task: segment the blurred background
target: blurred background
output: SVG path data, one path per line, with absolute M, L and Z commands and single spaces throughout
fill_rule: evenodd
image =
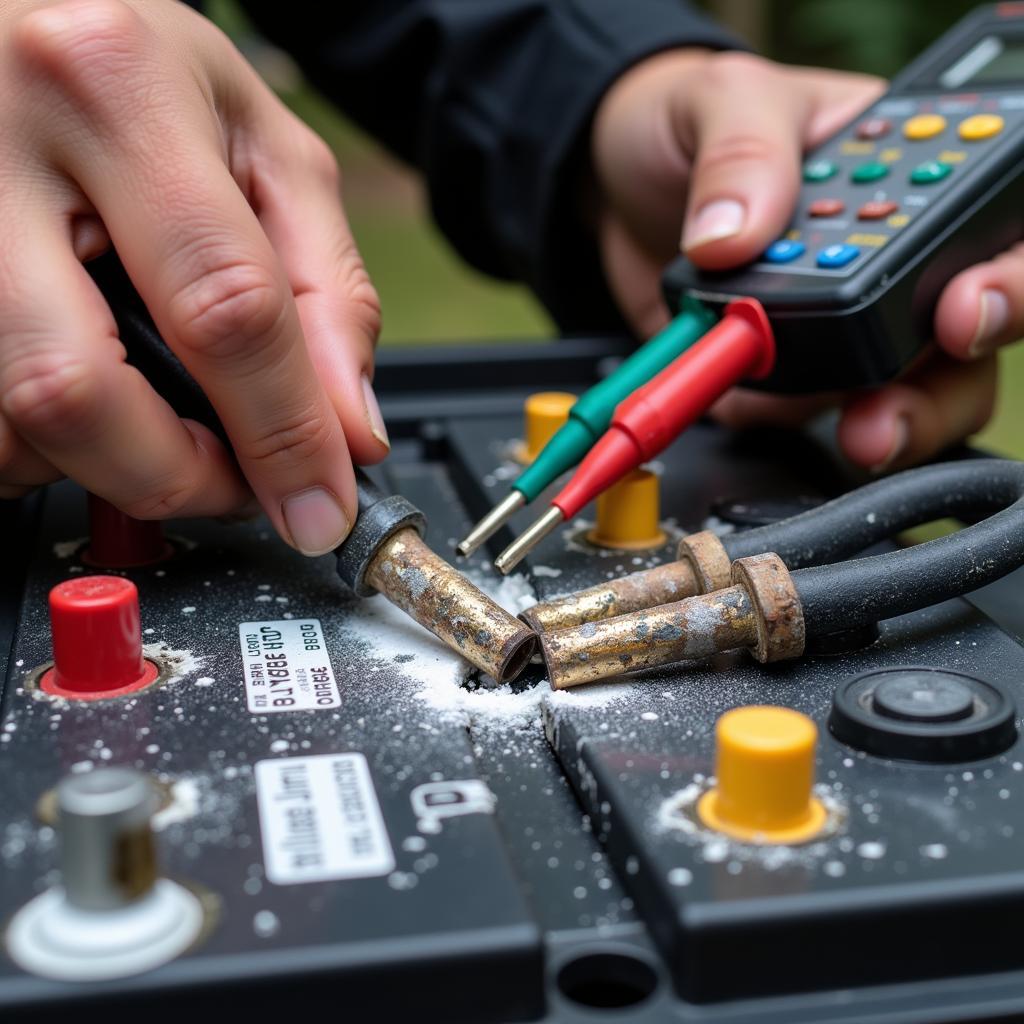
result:
M 232 0 L 213 0 L 207 11 L 231 36 L 285 101 L 332 145 L 344 170 L 346 208 L 359 247 L 381 298 L 384 313 L 382 344 L 414 344 L 512 338 L 536 343 L 553 337 L 552 323 L 525 288 L 488 279 L 462 263 L 430 221 L 425 196 L 417 176 L 380 149 L 304 83 L 294 63 L 256 38 Z M 700 5 L 750 43 L 757 52 L 781 61 L 891 75 L 975 5 L 959 0 L 737 0 L 705 0 Z M 999 403 L 995 419 L 977 440 L 985 447 L 1024 458 L 1024 344 L 1003 352 Z

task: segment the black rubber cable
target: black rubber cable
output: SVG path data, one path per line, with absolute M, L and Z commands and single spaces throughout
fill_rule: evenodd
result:
M 1021 470 L 1017 463 L 996 459 L 974 459 L 932 465 L 905 471 L 866 485 L 818 507 L 779 522 L 721 537 L 724 547 L 732 560 L 768 551 L 778 554 L 790 569 L 839 562 L 909 528 L 943 518 L 964 518 L 971 521 L 1005 507 L 1005 480 Z
M 930 506 L 945 513 L 999 509 L 985 519 L 952 534 L 908 548 L 864 558 L 798 569 L 791 574 L 802 604 L 807 636 L 819 636 L 862 626 L 919 609 L 968 593 L 1005 575 L 1024 564 L 1024 463 L 997 459 L 981 459 L 929 467 L 892 478 L 890 484 L 911 476 L 936 488 L 944 484 L 947 499 Z M 881 514 L 862 496 L 883 491 L 875 483 L 851 494 L 841 516 L 832 510 L 824 518 L 836 530 L 860 530 L 851 510 L 856 509 L 858 518 Z M 936 517 L 923 515 L 925 492 L 911 489 L 919 499 L 915 516 L 906 510 L 906 526 Z M 787 521 L 786 533 L 803 519 L 826 511 L 827 505 Z M 899 516 L 901 505 L 893 505 L 888 514 Z M 829 504 L 840 505 L 846 498 Z

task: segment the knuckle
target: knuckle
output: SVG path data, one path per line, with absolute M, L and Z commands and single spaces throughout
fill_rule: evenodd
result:
M 705 89 L 711 91 L 734 85 L 738 82 L 749 86 L 751 76 L 766 77 L 774 73 L 775 66 L 772 62 L 753 54 L 734 51 L 724 51 L 710 56 L 702 75 L 702 82 Z
M 132 8 L 119 0 L 64 0 L 54 5 L 35 9 L 21 16 L 12 29 L 13 52 L 29 65 L 56 79 L 91 82 L 111 80 L 121 68 L 125 58 L 133 59 L 139 50 L 138 37 L 141 20 Z
M 239 454 L 253 463 L 270 468 L 286 464 L 291 465 L 313 459 L 326 450 L 334 436 L 332 428 L 323 413 L 305 411 L 277 424 L 264 433 L 255 437 L 242 445 Z
M 754 133 L 738 132 L 726 135 L 702 147 L 697 157 L 696 166 L 697 173 L 706 174 L 722 168 L 740 163 L 759 163 L 773 160 L 778 154 L 778 142 Z
M 329 145 L 318 134 L 306 129 L 303 133 L 305 141 L 303 147 L 303 161 L 318 182 L 335 191 L 340 191 L 341 185 L 341 173 L 339 164 L 335 154 Z
M 194 494 L 192 487 L 180 480 L 170 480 L 151 485 L 147 491 L 119 505 L 121 511 L 133 518 L 144 520 L 151 520 L 172 518 L 184 514 Z
M 170 300 L 169 308 L 181 340 L 186 347 L 205 358 L 230 360 L 254 354 L 262 342 L 270 342 L 280 330 L 285 314 L 286 304 L 282 289 L 271 271 L 254 262 L 243 261 L 224 265 L 195 277 Z
M 97 415 L 100 399 L 97 382 L 89 365 L 72 354 L 27 354 L 8 365 L 0 378 L 0 403 L 6 416 L 16 427 L 29 431 L 80 435 L 91 427 Z
M 342 259 L 342 268 L 341 293 L 345 298 L 347 308 L 350 314 L 375 345 L 382 326 L 382 311 L 378 293 L 370 278 L 362 259 L 352 243 L 348 248 Z

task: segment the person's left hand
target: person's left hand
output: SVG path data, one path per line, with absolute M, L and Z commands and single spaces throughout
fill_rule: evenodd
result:
M 612 293 L 631 328 L 648 338 L 666 323 L 669 315 L 660 294 L 661 271 L 680 248 L 701 268 L 724 269 L 751 261 L 786 229 L 798 198 L 804 152 L 837 131 L 883 92 L 884 82 L 867 76 L 779 65 L 749 54 L 681 49 L 658 54 L 635 66 L 612 86 L 597 110 L 591 140 L 592 166 L 598 194 L 596 228 L 605 271 Z M 877 471 L 921 461 L 981 428 L 992 413 L 996 382 L 995 348 L 1024 334 L 1024 246 L 955 276 L 943 292 L 935 314 L 935 347 L 899 380 L 875 390 L 808 396 L 774 396 L 734 388 L 712 410 L 717 419 L 735 427 L 760 422 L 797 424 L 828 407 L 840 405 L 839 442 L 851 461 Z

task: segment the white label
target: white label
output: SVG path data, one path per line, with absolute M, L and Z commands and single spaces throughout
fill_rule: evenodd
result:
M 256 764 L 255 773 L 266 876 L 273 884 L 288 885 L 329 880 L 378 876 L 390 873 L 396 864 L 365 756 L 354 753 L 263 760 Z
M 337 708 L 341 702 L 319 620 L 313 618 L 239 624 L 239 633 L 249 712 L 259 714 Z
M 411 792 L 410 798 L 420 832 L 439 833 L 444 819 L 478 813 L 492 813 L 497 799 L 482 780 L 451 780 L 421 784 Z

